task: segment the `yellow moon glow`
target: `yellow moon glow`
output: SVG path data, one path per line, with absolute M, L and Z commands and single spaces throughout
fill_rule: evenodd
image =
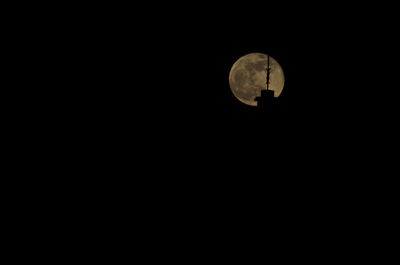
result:
M 246 104 L 252 106 L 257 106 L 257 102 L 253 99 L 261 95 L 261 90 L 267 89 L 266 79 L 267 77 L 267 61 L 268 55 L 261 53 L 250 53 L 238 59 L 233 65 L 230 72 L 229 79 L 230 88 L 237 99 Z M 277 61 L 269 55 L 270 65 L 270 80 L 269 89 L 274 91 L 274 97 L 279 97 L 283 89 L 285 80 L 283 70 Z

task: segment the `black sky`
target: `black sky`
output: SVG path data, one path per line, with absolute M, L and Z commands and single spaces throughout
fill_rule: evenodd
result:
M 382 85 L 382 62 L 392 57 L 385 51 L 390 45 L 383 30 L 379 30 L 366 14 L 356 13 L 356 8 L 326 7 L 316 10 L 305 4 L 300 4 L 295 7 L 272 7 L 268 8 L 243 5 L 228 9 L 197 7 L 189 12 L 171 11 L 148 15 L 146 21 L 128 12 L 120 11 L 100 20 L 88 28 L 83 28 L 81 45 L 77 45 L 89 65 L 83 65 L 86 81 L 75 87 L 82 105 L 89 112 L 94 124 L 99 124 L 111 135 L 123 135 L 119 139 L 129 139 L 130 135 L 146 141 L 157 149 L 169 150 L 181 145 L 183 153 L 190 153 L 199 148 L 213 154 L 212 150 L 222 144 L 221 151 L 231 146 L 242 146 L 235 153 L 265 150 L 269 148 L 295 153 L 315 148 L 314 154 L 325 152 L 331 153 L 330 148 L 345 148 L 348 141 L 361 142 L 362 135 L 379 127 L 374 124 L 385 124 L 392 104 L 382 103 L 382 90 L 391 91 Z M 230 91 L 228 77 L 232 65 L 239 57 L 252 52 L 268 53 L 281 64 L 285 74 L 285 86 L 277 107 L 269 113 L 260 113 L 236 100 Z

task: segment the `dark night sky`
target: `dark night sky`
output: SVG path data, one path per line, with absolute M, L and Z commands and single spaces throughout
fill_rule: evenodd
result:
M 286 256 L 302 257 L 287 250 L 285 244 L 289 243 L 298 250 L 303 246 L 313 255 L 319 249 L 303 243 L 310 239 L 321 248 L 328 249 L 321 239 L 334 242 L 334 251 L 345 242 L 350 242 L 349 250 L 354 251 L 354 241 L 346 239 L 358 230 L 361 240 L 371 237 L 371 228 L 381 228 L 374 220 L 394 211 L 388 203 L 398 192 L 387 192 L 396 176 L 387 164 L 396 159 L 398 114 L 393 109 L 398 106 L 397 83 L 389 81 L 389 76 L 399 76 L 389 62 L 397 62 L 393 30 L 387 35 L 388 19 L 375 19 L 380 9 L 374 5 L 368 13 L 365 7 L 325 3 L 313 4 L 275 1 L 280 7 L 263 0 L 264 6 L 247 2 L 229 3 L 222 7 L 212 4 L 151 2 L 148 7 L 116 3 L 87 3 L 87 7 L 51 7 L 55 18 L 44 18 L 41 26 L 34 25 L 26 41 L 37 58 L 30 62 L 39 72 L 36 85 L 26 76 L 19 77 L 28 81 L 26 98 L 34 107 L 23 111 L 24 119 L 32 118 L 29 124 L 17 118 L 15 123 L 23 125 L 16 140 L 4 139 L 13 145 L 16 153 L 29 162 L 17 159 L 15 170 L 25 169 L 29 174 L 17 178 L 17 188 L 28 185 L 34 194 L 22 203 L 33 201 L 33 215 L 24 219 L 24 228 L 33 219 L 50 226 L 51 238 L 64 238 L 58 230 L 74 231 L 65 240 L 67 246 L 83 241 L 85 253 L 90 238 L 111 253 L 104 242 L 111 242 L 119 253 L 129 247 L 129 254 L 139 245 L 149 250 L 148 258 L 169 259 L 157 247 L 177 257 L 188 252 L 195 260 L 211 251 L 236 259 L 242 245 L 257 245 L 245 259 L 261 252 L 263 260 L 269 259 L 269 244 L 281 249 L 280 260 Z M 279 62 L 285 72 L 285 86 L 276 106 L 266 112 L 241 104 L 231 93 L 228 80 L 231 66 L 239 57 L 252 52 L 268 53 Z M 50 217 L 45 223 L 41 212 L 36 212 L 41 206 Z M 46 203 L 34 202 L 39 193 Z M 49 55 L 50 60 L 43 60 L 42 52 Z M 184 248 L 199 251 L 192 255 Z M 51 28 L 39 34 L 49 23 Z M 40 188 L 29 186 L 34 181 Z M 239 246 L 238 252 L 229 244 Z M 54 19 L 62 18 L 59 26 Z M 222 248 L 229 248 L 225 255 Z
M 138 17 L 118 12 L 111 18 L 97 25 L 98 31 L 89 28 L 90 35 L 81 34 L 92 41 L 85 48 L 88 52 L 88 61 L 95 62 L 95 69 L 87 72 L 94 83 L 84 83 L 81 103 L 88 109 L 95 121 L 112 134 L 122 133 L 124 139 L 135 134 L 151 143 L 156 142 L 162 146 L 181 146 L 186 153 L 197 149 L 210 150 L 222 142 L 223 146 L 241 146 L 242 152 L 279 147 L 286 152 L 315 148 L 315 154 L 330 148 L 321 149 L 321 142 L 332 148 L 345 148 L 345 139 L 356 140 L 367 131 L 369 124 L 384 123 L 375 110 L 384 112 L 393 104 L 383 104 L 376 97 L 383 79 L 376 78 L 383 67 L 370 68 L 371 58 L 376 62 L 385 60 L 384 48 L 377 49 L 377 38 L 384 42 L 385 33 L 374 28 L 374 24 L 361 14 L 354 20 L 354 9 L 326 8 L 317 13 L 304 4 L 291 8 L 264 9 L 245 6 L 228 9 L 198 7 L 190 12 L 163 12 L 147 17 L 155 23 L 145 23 Z M 268 113 L 261 114 L 254 109 L 238 102 L 230 92 L 228 77 L 232 65 L 240 56 L 252 52 L 260 52 L 270 54 L 282 65 L 285 75 L 285 86 L 277 108 Z M 263 139 L 267 135 L 276 140 Z
M 192 231 L 209 224 L 207 244 L 223 231 L 236 238 L 236 227 L 230 228 L 230 224 L 246 219 L 251 225 L 237 225 L 248 232 L 248 228 L 259 227 L 269 229 L 266 236 L 258 236 L 260 231 L 250 232 L 262 240 L 270 238 L 270 230 L 280 231 L 306 231 L 302 238 L 309 238 L 309 230 L 316 229 L 315 222 L 324 224 L 324 218 L 336 222 L 321 228 L 337 227 L 337 223 L 348 224 L 349 214 L 337 222 L 331 209 L 353 213 L 363 205 L 369 214 L 381 181 L 381 194 L 385 193 L 385 169 L 377 160 L 388 154 L 383 148 L 397 150 L 389 139 L 396 131 L 392 130 L 397 120 L 392 109 L 398 98 L 383 95 L 395 90 L 395 86 L 384 86 L 384 77 L 389 75 L 387 61 L 394 59 L 385 38 L 382 28 L 375 29 L 373 21 L 357 9 L 323 6 L 317 11 L 302 3 L 280 7 L 253 6 L 242 3 L 234 8 L 191 6 L 189 13 L 166 2 L 158 13 L 133 7 L 110 7 L 107 3 L 101 13 L 90 8 L 82 15 L 87 21 L 76 23 L 76 29 L 66 26 L 73 38 L 64 35 L 50 43 L 63 43 L 63 47 L 54 51 L 54 59 L 61 53 L 64 69 L 54 68 L 58 72 L 63 72 L 65 79 L 53 78 L 50 93 L 43 93 L 43 98 L 56 107 L 42 110 L 52 118 L 44 121 L 46 128 L 45 137 L 51 147 L 48 155 L 54 159 L 39 161 L 46 166 L 56 168 L 49 182 L 53 191 L 59 191 L 52 183 L 58 179 L 59 172 L 67 172 L 67 178 L 58 186 L 68 190 L 67 199 L 74 198 L 85 213 L 97 206 L 101 215 L 116 220 L 130 220 L 105 211 L 106 204 L 115 212 L 132 214 L 134 219 L 127 227 L 144 217 L 144 231 L 170 231 L 174 234 L 167 238 L 176 238 L 175 230 Z M 260 112 L 237 101 L 230 91 L 228 79 L 231 66 L 239 57 L 252 52 L 268 53 L 279 62 L 285 72 L 285 86 L 278 105 L 267 112 Z M 78 188 L 91 203 L 85 204 L 72 192 Z M 54 85 L 61 83 L 62 90 L 54 92 Z M 254 227 L 254 219 L 263 223 Z M 35 139 L 41 151 L 42 142 Z M 254 212 L 263 218 L 253 217 Z M 62 109 L 60 114 L 52 109 Z

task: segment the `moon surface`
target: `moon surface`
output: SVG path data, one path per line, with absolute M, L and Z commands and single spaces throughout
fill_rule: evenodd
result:
M 267 76 L 267 61 L 268 55 L 261 53 L 250 53 L 238 59 L 232 66 L 229 77 L 229 82 L 232 92 L 237 99 L 246 104 L 252 106 L 257 106 L 257 102 L 253 99 L 261 95 L 261 90 L 266 90 L 267 88 L 266 80 Z M 269 55 L 270 65 L 270 80 L 269 89 L 274 91 L 274 97 L 279 97 L 283 89 L 285 80 L 283 70 L 277 61 Z

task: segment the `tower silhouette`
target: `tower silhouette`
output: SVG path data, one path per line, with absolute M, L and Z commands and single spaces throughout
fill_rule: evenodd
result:
M 267 61 L 266 78 L 266 82 L 267 88 L 261 90 L 261 95 L 260 97 L 256 97 L 255 100 L 255 101 L 259 103 L 257 105 L 259 109 L 265 109 L 271 107 L 274 103 L 275 98 L 274 97 L 274 91 L 269 89 L 271 77 L 270 78 L 271 68 L 270 61 L 270 57 L 271 56 L 267 55 Z

